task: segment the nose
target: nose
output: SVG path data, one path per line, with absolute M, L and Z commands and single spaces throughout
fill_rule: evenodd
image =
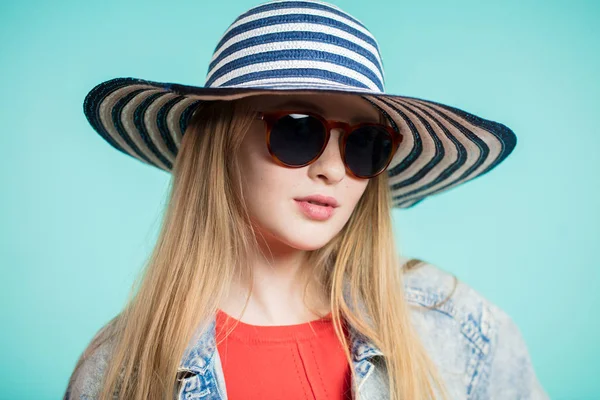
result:
M 330 138 L 325 149 L 319 158 L 313 163 L 309 165 L 309 175 L 313 178 L 321 178 L 332 183 L 341 181 L 345 177 L 346 173 L 345 166 L 341 157 L 339 141 L 340 141 L 340 135 L 344 132 L 341 130 L 336 128 L 331 130 Z

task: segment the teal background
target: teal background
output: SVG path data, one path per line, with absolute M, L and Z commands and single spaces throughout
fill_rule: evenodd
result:
M 593 1 L 427 1 L 341 0 L 333 2 L 363 21 L 379 40 L 384 62 L 388 92 L 439 101 L 508 125 L 520 138 L 514 153 L 499 167 L 483 177 L 424 201 L 413 209 L 394 211 L 398 245 L 405 254 L 422 258 L 452 272 L 509 313 L 518 324 L 529 347 L 539 379 L 553 399 L 600 399 L 598 377 L 600 366 L 600 280 L 596 253 L 600 244 L 600 171 L 598 113 L 600 106 L 600 3 Z M 150 250 L 158 228 L 169 176 L 111 148 L 88 124 L 82 112 L 82 101 L 88 90 L 101 81 L 123 75 L 202 86 L 209 59 L 220 36 L 237 15 L 256 5 L 256 1 L 73 1 L 3 1 L 0 5 L 0 68 L 2 84 L 0 94 L 0 173 L 2 188 L 0 215 L 1 318 L 0 343 L 0 397 L 4 399 L 59 399 L 76 360 L 94 333 L 122 307 L 135 274 Z

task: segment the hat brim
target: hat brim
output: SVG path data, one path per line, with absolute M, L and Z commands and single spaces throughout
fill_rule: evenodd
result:
M 440 193 L 487 173 L 505 159 L 514 149 L 517 140 L 513 131 L 501 123 L 484 119 L 459 109 L 436 102 L 412 97 L 367 91 L 347 90 L 333 86 L 273 88 L 209 88 L 169 83 L 156 82 L 134 78 L 116 78 L 99 84 L 90 91 L 84 100 L 84 113 L 92 126 L 110 145 L 124 153 L 170 173 L 190 117 L 201 102 L 215 100 L 231 100 L 262 94 L 339 93 L 360 95 L 378 108 L 403 135 L 403 142 L 387 169 L 394 208 L 409 208 L 431 195 Z

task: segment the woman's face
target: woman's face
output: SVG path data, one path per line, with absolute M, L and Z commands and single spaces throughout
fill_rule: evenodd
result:
M 347 174 L 340 154 L 338 141 L 342 132 L 336 129 L 332 130 L 330 139 L 322 155 L 310 165 L 299 168 L 289 168 L 278 165 L 268 151 L 265 138 L 266 134 L 265 122 L 257 119 L 253 122 L 241 146 L 239 157 L 244 193 L 249 212 L 258 234 L 264 237 L 272 251 L 289 247 L 300 250 L 314 250 L 320 248 L 330 241 L 345 225 L 366 188 L 368 180 L 355 178 Z M 325 118 L 349 123 L 370 122 L 379 122 L 379 113 L 369 104 L 357 97 L 340 95 L 275 95 L 271 96 L 255 96 L 242 100 L 249 102 L 256 111 L 265 111 L 291 110 L 316 112 Z M 331 216 L 325 220 L 316 219 L 303 212 L 302 203 L 295 200 L 312 195 L 320 195 L 334 197 L 338 203 Z

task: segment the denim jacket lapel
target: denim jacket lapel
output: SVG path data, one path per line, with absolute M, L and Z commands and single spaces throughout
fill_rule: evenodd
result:
M 178 399 L 197 398 L 201 397 L 209 400 L 227 400 L 223 373 L 219 355 L 216 349 L 216 319 L 213 318 L 204 331 L 196 334 L 185 352 L 178 369 L 178 378 L 181 382 Z M 373 343 L 350 326 L 349 331 L 349 339 L 351 347 L 352 365 L 357 377 L 359 390 L 368 377 L 372 374 L 375 366 L 371 360 L 375 357 L 383 357 L 383 353 Z M 344 294 L 347 304 L 351 305 L 349 297 L 349 285 L 347 280 L 344 285 Z M 359 301 L 359 307 L 362 307 L 362 301 Z
M 199 338 L 197 333 L 186 350 L 177 371 L 177 378 L 180 382 L 176 399 L 191 399 L 202 398 L 208 400 L 226 400 L 227 398 L 223 373 L 218 352 L 217 352 L 215 336 L 216 319 L 214 317 L 207 327 L 201 332 Z

